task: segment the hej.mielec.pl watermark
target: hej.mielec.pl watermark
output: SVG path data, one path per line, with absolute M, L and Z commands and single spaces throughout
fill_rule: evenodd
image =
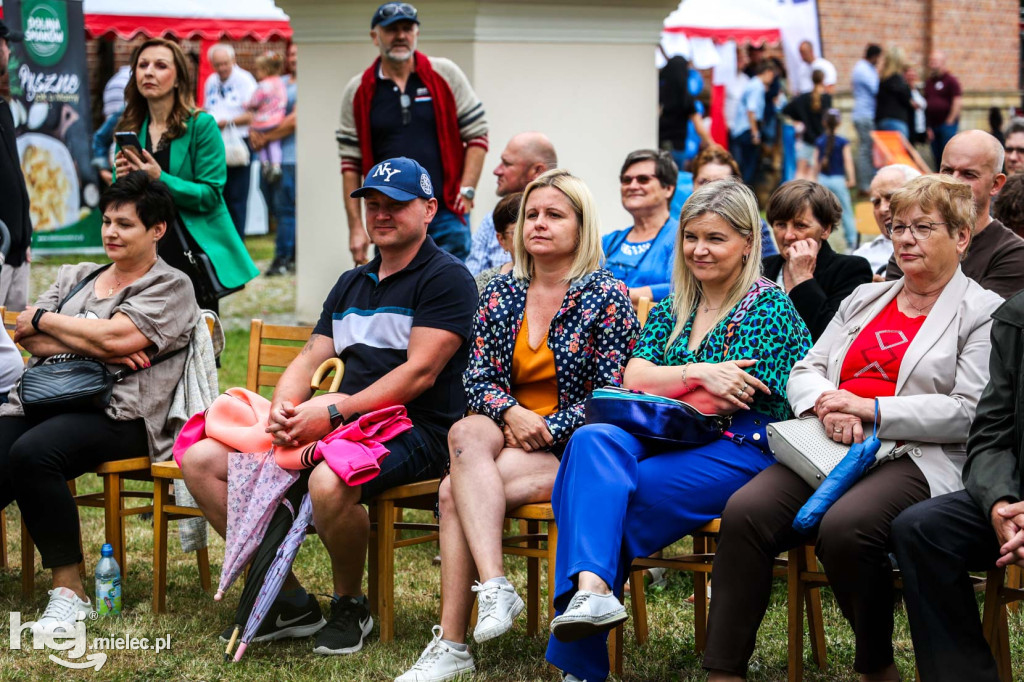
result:
M 96 620 L 96 612 L 87 613 L 79 610 L 75 622 L 62 624 L 55 628 L 49 629 L 34 628 L 35 621 L 22 621 L 20 611 L 9 612 L 9 649 L 22 650 L 23 637 L 31 637 L 33 650 L 47 649 L 64 653 L 67 660 L 51 653 L 48 657 L 53 662 L 68 668 L 78 669 L 93 668 L 98 672 L 107 661 L 107 650 L 151 650 L 158 653 L 171 648 L 171 633 L 153 639 L 129 636 L 115 637 L 96 637 L 89 641 L 86 630 L 86 620 Z

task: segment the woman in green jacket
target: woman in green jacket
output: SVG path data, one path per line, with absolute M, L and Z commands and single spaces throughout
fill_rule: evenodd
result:
M 116 175 L 142 169 L 154 180 L 160 180 L 170 187 L 187 240 L 209 256 L 220 283 L 227 288 L 241 287 L 258 273 L 232 223 L 222 196 L 226 175 L 225 152 L 218 126 L 212 116 L 195 109 L 186 57 L 177 44 L 161 38 L 152 38 L 138 45 L 131 58 L 132 74 L 125 91 L 126 108 L 116 130 L 137 133 L 142 149 L 122 146 L 116 157 Z M 170 264 L 186 272 L 193 281 L 201 307 L 217 311 L 217 297 L 201 294 L 208 289 L 197 279 L 178 240 L 166 239 L 160 243 L 160 255 Z

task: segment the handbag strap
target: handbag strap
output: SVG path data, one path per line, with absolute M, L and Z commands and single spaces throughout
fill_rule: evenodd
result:
M 67 302 L 90 282 L 96 278 L 105 270 L 111 267 L 114 264 L 110 263 L 110 264 L 103 265 L 76 284 L 71 290 L 60 302 L 54 312 L 59 313 Z

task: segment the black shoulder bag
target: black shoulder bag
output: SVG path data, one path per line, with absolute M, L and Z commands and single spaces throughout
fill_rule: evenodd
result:
M 71 353 L 64 353 L 47 358 L 23 373 L 18 389 L 18 394 L 26 416 L 32 419 L 43 419 L 63 413 L 101 411 L 109 404 L 114 384 L 119 382 L 133 371 L 126 367 L 111 373 L 101 361 Z M 106 265 L 99 268 L 77 284 L 60 303 L 55 311 L 58 315 L 66 302 L 111 265 Z M 187 345 L 152 361 L 150 366 L 157 364 L 187 349 Z

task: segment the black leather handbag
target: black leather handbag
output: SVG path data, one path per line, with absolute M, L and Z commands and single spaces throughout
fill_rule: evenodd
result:
M 103 410 L 109 403 L 114 385 L 133 371 L 125 367 L 113 373 L 99 360 L 69 353 L 52 356 L 25 370 L 18 385 L 18 394 L 26 416 L 32 419 L 42 419 L 62 413 Z M 60 303 L 55 312 L 59 314 L 65 303 L 111 265 L 106 265 L 99 268 L 77 284 Z M 151 367 L 189 348 L 186 346 L 151 361 Z
M 218 300 L 244 288 L 244 285 L 236 287 L 227 287 L 223 285 L 217 275 L 209 256 L 198 244 L 181 222 L 179 217 L 168 228 L 168 233 L 161 242 L 160 256 L 172 266 L 184 272 L 192 282 L 197 302 L 201 308 L 213 309 Z

